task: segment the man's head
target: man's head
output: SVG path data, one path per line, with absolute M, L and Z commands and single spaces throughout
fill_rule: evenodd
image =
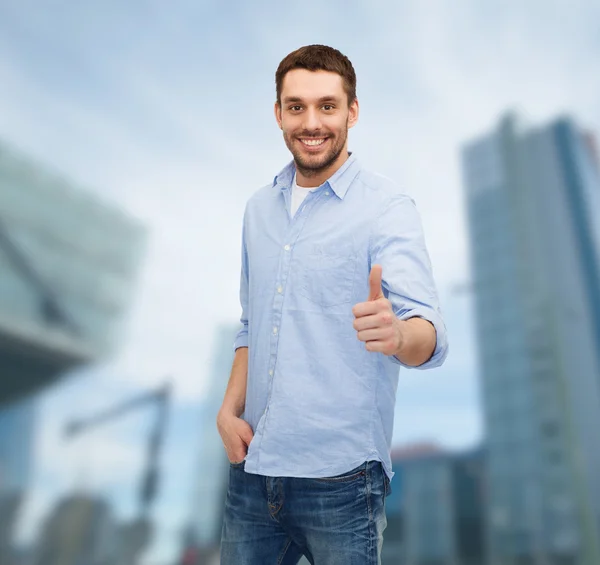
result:
M 356 96 L 356 76 L 350 60 L 337 50 L 330 47 L 319 45 L 309 45 L 292 52 L 281 61 L 276 73 L 277 100 L 275 104 L 276 119 L 283 132 L 285 143 L 293 156 L 299 173 L 308 178 L 323 182 L 322 176 L 337 168 L 346 158 L 348 129 L 354 125 L 358 118 L 358 102 Z

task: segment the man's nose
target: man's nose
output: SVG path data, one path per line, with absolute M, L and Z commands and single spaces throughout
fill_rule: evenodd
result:
M 308 109 L 304 115 L 304 123 L 303 125 L 305 130 L 310 131 L 319 130 L 321 127 L 321 123 L 320 116 L 317 110 L 312 109 Z

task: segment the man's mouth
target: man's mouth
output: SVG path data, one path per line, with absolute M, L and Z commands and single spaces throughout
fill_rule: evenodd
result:
M 328 139 L 325 137 L 323 138 L 299 138 L 302 143 L 305 147 L 312 148 L 316 148 L 322 145 Z

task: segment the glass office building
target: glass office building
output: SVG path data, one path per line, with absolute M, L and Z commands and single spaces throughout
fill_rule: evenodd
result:
M 487 533 L 491 564 L 526 564 L 595 565 L 600 562 L 598 540 L 600 529 L 600 454 L 598 438 L 600 427 L 600 175 L 590 136 L 581 131 L 569 117 L 539 128 L 526 128 L 511 114 L 501 120 L 496 130 L 464 146 L 463 167 L 470 235 L 471 263 L 486 432 L 489 450 L 489 480 Z
M 68 180 L 5 144 L 0 142 L 0 364 L 2 371 L 0 382 L 0 405 L 41 388 L 69 369 L 93 361 L 113 351 L 121 336 L 120 325 L 130 303 L 145 239 L 145 228 L 117 208 L 106 204 L 86 190 L 82 190 Z
M 485 449 L 479 448 L 457 453 L 444 451 L 429 445 L 424 444 L 397 448 L 392 451 L 392 461 L 396 474 L 392 482 L 392 493 L 386 498 L 386 512 L 388 525 L 384 533 L 382 565 L 482 565 L 485 558 L 483 529 L 485 469 Z

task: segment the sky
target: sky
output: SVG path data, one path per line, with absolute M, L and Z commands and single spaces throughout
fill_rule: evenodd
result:
M 28 507 L 27 524 L 34 524 L 58 495 L 82 484 L 113 496 L 122 517 L 134 512 L 136 474 L 143 464 L 143 441 L 151 417 L 149 409 L 68 446 L 60 439 L 60 428 L 74 408 L 88 413 L 159 384 L 169 375 L 176 394 L 166 446 L 167 474 L 156 513 L 164 527 L 146 563 L 161 564 L 177 549 L 176 533 L 192 511 L 181 486 L 197 480 L 198 408 L 209 386 L 216 328 L 237 322 L 241 223 L 244 205 L 253 192 L 270 181 L 290 159 L 273 116 L 275 70 L 282 57 L 303 44 L 322 43 L 336 47 L 352 60 L 358 77 L 359 123 L 350 133 L 350 148 L 366 167 L 393 178 L 415 201 L 423 223 L 452 348 L 445 366 L 429 371 L 401 371 L 393 443 L 432 439 L 454 450 L 473 446 L 483 435 L 478 399 L 476 346 L 470 296 L 455 289 L 469 280 L 468 240 L 460 166 L 460 147 L 494 127 L 502 113 L 513 108 L 535 126 L 566 112 L 583 126 L 600 133 L 600 36 L 597 32 L 600 5 L 594 1 L 532 2 L 357 1 L 291 4 L 228 2 L 47 2 L 0 2 L 0 137 L 142 220 L 149 227 L 149 243 L 129 317 L 127 337 L 113 358 L 47 392 L 40 401 L 36 488 Z

